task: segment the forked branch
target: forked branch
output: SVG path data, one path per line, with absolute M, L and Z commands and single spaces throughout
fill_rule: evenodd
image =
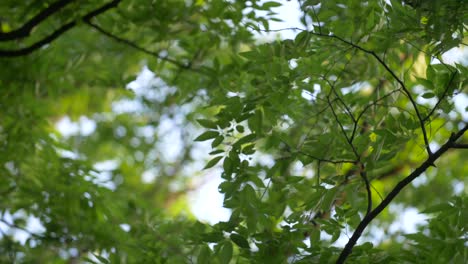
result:
M 439 159 L 442 155 L 451 148 L 456 148 L 462 145 L 467 145 L 465 144 L 459 144 L 455 142 L 468 130 L 468 125 L 466 122 L 465 125 L 461 130 L 456 133 L 452 134 L 445 144 L 442 145 L 437 151 L 432 154 L 417 168 L 409 175 L 397 184 L 392 190 L 378 206 L 363 218 L 341 253 L 336 263 L 339 264 L 344 263 L 346 259 L 351 253 L 353 248 L 365 229 L 373 219 L 379 215 L 390 203 L 399 193 L 405 187 L 424 172 L 431 166 L 433 166 L 434 162 Z

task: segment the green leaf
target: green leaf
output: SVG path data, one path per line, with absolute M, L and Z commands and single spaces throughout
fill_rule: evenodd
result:
M 433 91 L 435 89 L 434 86 L 433 82 L 423 78 L 416 77 L 417 82 L 422 85 L 427 89 Z
M 310 35 L 308 31 L 301 31 L 295 38 L 294 43 L 296 47 L 301 48 L 305 48 L 308 44 L 310 40 Z
M 244 131 L 244 127 L 242 125 L 238 125 L 237 124 L 236 129 L 239 133 L 243 133 Z
M 275 7 L 278 7 L 282 6 L 281 3 L 276 2 L 272 1 L 267 1 L 269 2 L 265 2 L 261 7 L 258 8 L 261 10 L 268 10 Z
M 224 140 L 224 136 L 221 135 L 217 136 L 213 141 L 211 145 L 213 149 L 214 148 L 215 148 L 220 145 L 223 141 Z
M 233 148 L 238 148 L 243 144 L 251 142 L 255 140 L 256 138 L 256 134 L 253 133 L 245 136 L 241 138 L 233 144 Z
M 242 248 L 250 248 L 248 241 L 242 236 L 238 234 L 234 233 L 230 235 L 231 240 L 238 246 Z
M 429 207 L 421 212 L 421 213 L 425 214 L 436 213 L 446 211 L 451 209 L 451 206 L 448 204 L 442 203 L 444 204 L 439 204 L 432 206 Z
M 247 155 L 251 155 L 255 153 L 255 144 L 251 143 L 253 144 L 246 145 L 246 146 L 242 148 L 242 153 Z
M 97 254 L 93 253 L 93 256 L 97 258 L 100 262 L 106 264 L 110 263 L 108 259 Z
M 231 159 L 228 157 L 227 156 L 224 160 L 223 165 L 224 173 L 229 174 L 227 175 L 231 175 L 233 171 L 233 165 Z
M 262 135 L 263 116 L 263 114 L 262 110 L 258 109 L 257 109 L 252 117 L 248 119 L 248 124 L 251 131 L 259 135 Z
M 374 10 L 371 10 L 368 17 L 366 19 L 367 23 L 366 21 L 366 28 L 367 30 L 371 30 L 373 29 L 375 25 L 374 14 Z
M 221 263 L 222 264 L 229 264 L 233 254 L 233 247 L 231 242 L 229 241 L 228 241 L 223 242 L 223 243 L 219 253 L 219 259 Z
M 208 246 L 204 245 L 203 245 L 200 250 L 199 253 L 197 260 L 197 263 L 209 263 L 210 256 L 211 254 L 211 250 Z
M 305 178 L 302 176 L 288 176 L 286 179 L 287 182 L 290 183 L 297 183 L 303 180 Z
M 218 242 L 224 239 L 224 237 L 223 233 L 218 231 L 213 231 L 215 232 L 212 232 L 205 234 L 202 235 L 202 240 L 206 242 L 210 242 L 213 243 Z
M 330 210 L 334 200 L 335 200 L 338 189 L 336 186 L 335 188 L 333 188 L 326 190 L 324 195 L 323 197 L 323 201 L 321 207 L 321 209 L 325 211 L 329 211 Z
M 214 122 L 210 120 L 206 119 L 197 119 L 197 122 L 202 126 L 206 128 L 215 129 L 217 129 L 217 124 Z
M 212 167 L 216 165 L 223 157 L 224 156 L 218 156 L 216 157 L 215 157 L 209 161 L 203 169 L 207 169 Z
M 421 96 L 426 99 L 432 98 L 436 96 L 434 93 L 428 92 L 429 93 L 425 93 L 422 95 Z
M 193 140 L 196 141 L 204 141 L 217 137 L 219 134 L 219 132 L 215 131 L 207 131 L 203 133 Z
M 225 151 L 221 149 L 217 149 L 215 150 L 210 152 L 209 155 L 215 155 L 220 153 L 224 153 Z

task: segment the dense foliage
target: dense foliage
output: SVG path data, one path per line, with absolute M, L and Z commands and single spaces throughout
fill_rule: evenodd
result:
M 277 21 L 282 4 L 275 1 L 161 0 L 55 0 L 27 1 L 1 0 L 0 9 L 0 179 L 0 263 L 344 263 L 468 263 L 468 198 L 464 187 L 467 183 L 468 114 L 466 56 L 448 64 L 446 52 L 466 48 L 467 2 L 459 0 L 409 1 L 299 0 L 301 28 L 269 28 L 270 21 Z M 224 195 L 224 206 L 232 211 L 229 220 L 213 224 L 197 220 L 190 212 L 188 194 L 198 189 L 208 173 L 223 178 L 218 190 Z M 397 228 L 403 215 L 412 210 L 427 218 L 411 233 Z M 296 32 L 294 39 L 264 37 L 282 31 Z

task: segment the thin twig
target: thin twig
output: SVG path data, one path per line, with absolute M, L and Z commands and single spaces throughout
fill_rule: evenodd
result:
M 439 106 L 440 104 L 443 100 L 447 94 L 450 87 L 457 73 L 456 71 L 454 72 L 453 72 L 449 81 L 447 85 L 444 90 L 443 94 L 439 97 L 437 102 L 431 110 L 423 120 L 423 122 L 425 122 L 431 117 L 434 112 Z
M 338 117 L 332 105 L 331 104 L 329 97 L 331 95 L 327 95 L 327 100 L 331 110 L 336 122 L 337 122 L 349 146 L 350 146 L 358 161 L 360 160 L 360 156 L 357 151 L 355 147 L 352 142 L 348 136 L 344 127 Z M 330 88 L 333 89 L 333 87 Z
M 367 195 L 367 206 L 366 215 L 367 215 L 371 212 L 372 208 L 372 194 L 369 180 L 368 179 L 366 170 L 365 172 L 365 167 L 361 162 L 361 168 L 360 175 L 365 184 Z
M 423 119 L 415 101 L 411 94 L 409 90 L 404 83 L 395 73 L 385 62 L 382 58 L 381 58 L 373 51 L 360 46 L 352 42 L 333 34 L 323 34 L 319 32 L 307 31 L 311 34 L 316 36 L 329 38 L 336 39 L 361 51 L 370 55 L 375 58 L 401 87 L 408 98 L 413 107 L 417 117 L 420 124 L 420 127 L 422 131 L 426 150 L 429 156 L 432 152 L 429 146 L 429 142 L 426 130 Z M 275 32 L 287 30 L 297 30 L 308 31 L 297 27 L 292 27 L 290 28 L 286 28 L 274 30 L 261 30 L 268 32 Z
M 149 55 L 170 63 L 182 69 L 188 70 L 200 73 L 201 71 L 195 68 L 192 68 L 190 64 L 183 64 L 175 60 L 165 56 L 161 56 L 158 52 L 151 51 L 138 45 L 131 41 L 115 35 L 99 26 L 96 24 L 88 20 L 85 20 L 85 23 L 104 35 L 116 41 L 124 44 L 132 48 Z
M 297 150 L 297 154 L 298 153 L 311 158 L 318 161 L 319 162 L 335 164 L 342 164 L 346 163 L 355 164 L 358 162 L 354 160 L 334 160 L 323 158 L 318 157 L 307 153 L 299 150 Z
M 426 150 L 430 156 L 432 152 L 429 146 L 429 142 L 423 119 L 420 113 L 416 103 L 409 90 L 404 83 L 386 63 L 373 51 L 364 48 L 360 46 L 335 35 L 325 35 L 313 32 L 311 34 L 337 39 L 362 51 L 374 57 L 385 69 L 399 84 L 410 101 L 416 113 L 422 131 Z

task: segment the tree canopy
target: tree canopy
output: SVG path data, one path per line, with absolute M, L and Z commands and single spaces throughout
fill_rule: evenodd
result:
M 468 213 L 467 182 L 468 116 L 466 35 L 468 4 L 461 0 L 408 1 L 299 0 L 301 28 L 270 28 L 271 21 L 280 21 L 279 11 L 291 1 L 147 0 L 55 0 L 25 1 L 1 0 L 0 9 L 0 169 L 0 261 L 4 263 L 405 263 L 468 263 Z M 224 195 L 223 206 L 231 211 L 229 219 L 212 224 L 199 220 L 190 211 L 190 194 L 211 177 L 223 179 L 217 190 Z M 401 218 L 411 210 L 425 220 L 410 232 L 403 231 Z M 270 36 L 284 31 L 295 32 L 292 39 Z M 446 55 L 458 49 L 464 56 L 454 59 Z M 215 210 L 212 203 L 203 206 Z

